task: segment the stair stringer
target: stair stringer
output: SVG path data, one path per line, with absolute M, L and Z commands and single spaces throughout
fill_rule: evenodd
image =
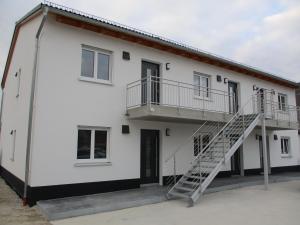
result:
M 216 176 L 219 173 L 222 166 L 223 165 L 230 160 L 232 156 L 236 151 L 257 125 L 260 117 L 259 114 L 258 114 L 251 124 L 249 126 L 244 132 L 243 134 L 230 149 L 225 155 L 225 159 L 221 160 L 211 172 L 209 175 L 199 187 L 200 188 L 197 188 L 191 196 L 190 199 L 191 199 L 191 203 L 194 204 L 201 196 Z

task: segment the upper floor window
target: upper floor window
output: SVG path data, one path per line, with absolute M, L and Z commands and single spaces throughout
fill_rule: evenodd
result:
M 77 151 L 77 159 L 90 160 L 94 160 L 107 161 L 109 157 L 109 151 L 108 153 L 109 145 L 109 129 L 105 128 L 95 128 L 83 127 L 79 127 L 78 130 Z
M 194 94 L 195 96 L 199 96 L 208 98 L 209 96 L 210 81 L 210 77 L 209 76 L 194 72 Z
M 290 138 L 288 137 L 281 137 L 281 154 L 285 156 L 291 155 L 290 154 Z
M 81 77 L 87 78 L 93 80 L 111 83 L 111 53 L 107 51 L 97 50 L 96 50 L 92 48 L 85 48 L 85 46 L 82 50 L 81 73 Z
M 287 95 L 278 93 L 278 109 L 284 111 L 288 110 L 287 109 Z

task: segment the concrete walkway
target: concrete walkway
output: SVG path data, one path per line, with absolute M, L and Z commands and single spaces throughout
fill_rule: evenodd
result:
M 42 201 L 38 202 L 38 206 L 44 215 L 50 220 L 56 220 L 60 219 L 92 214 L 117 210 L 133 207 L 163 202 L 167 200 L 165 196 L 166 191 L 166 187 L 158 186 L 153 186 L 149 187 L 145 187 L 138 189 L 99 194 L 75 197 L 66 198 Z M 238 176 L 234 176 L 227 178 L 216 178 L 206 192 L 206 193 L 210 193 L 227 190 L 256 185 L 263 184 L 263 176 L 248 176 L 244 177 Z M 294 180 L 300 179 L 300 172 L 294 172 L 292 173 L 284 173 L 270 176 L 270 183 Z
M 262 185 L 256 186 L 246 187 L 239 189 L 219 192 L 212 194 L 204 195 L 200 203 L 190 208 L 186 207 L 186 203 L 182 201 L 167 201 L 160 203 L 131 208 L 85 216 L 71 218 L 62 220 L 52 221 L 52 225 L 104 225 L 108 224 L 113 225 L 194 225 L 198 224 L 209 225 L 225 224 L 229 225 L 299 225 L 300 217 L 299 218 L 300 206 L 300 180 L 270 184 L 270 190 L 265 191 Z

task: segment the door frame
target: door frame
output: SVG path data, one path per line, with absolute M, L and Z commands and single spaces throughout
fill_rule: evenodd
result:
M 160 157 L 161 152 L 160 150 L 161 140 L 160 133 L 161 133 L 159 129 L 140 129 L 140 181 L 141 185 L 148 184 L 156 183 L 154 184 L 160 184 L 161 179 L 160 175 L 161 175 L 160 167 L 161 169 L 160 163 L 161 155 Z M 157 147 L 156 160 L 156 167 L 157 175 L 154 179 L 156 180 L 153 182 L 143 182 L 142 173 L 142 161 L 143 163 L 142 154 L 142 131 L 154 131 L 158 141 L 157 141 L 156 145 L 157 143 L 156 149 Z
M 141 58 L 141 74 L 140 78 L 141 80 L 143 79 L 142 76 L 143 62 L 150 63 L 150 64 L 154 64 L 158 65 L 159 74 L 158 78 L 159 76 L 159 104 L 161 104 L 162 100 L 162 89 L 161 80 L 163 77 L 162 63 L 157 61 L 144 58 Z M 147 92 L 146 90 L 146 94 L 147 96 Z M 151 93 L 151 97 L 152 99 L 152 95 Z M 141 98 L 141 102 L 142 104 L 142 100 Z M 147 98 L 145 99 L 147 100 Z M 146 102 L 147 105 L 147 101 Z M 142 99 L 142 96 L 141 97 Z

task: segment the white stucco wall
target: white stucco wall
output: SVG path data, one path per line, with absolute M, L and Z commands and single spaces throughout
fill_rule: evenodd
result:
M 199 125 L 193 124 L 139 121 L 129 121 L 125 115 L 126 91 L 126 83 L 140 79 L 141 74 L 141 63 L 142 59 L 153 61 L 161 64 L 161 77 L 189 83 L 193 83 L 193 72 L 195 71 L 211 75 L 211 88 L 227 91 L 228 85 L 216 82 L 216 75 L 220 75 L 240 84 L 240 105 L 244 103 L 253 92 L 253 85 L 275 90 L 288 95 L 289 104 L 295 104 L 294 90 L 255 78 L 160 51 L 88 31 L 57 23 L 50 18 L 46 22 L 41 42 L 38 69 L 39 73 L 37 83 L 36 102 L 32 151 L 30 185 L 37 186 L 112 180 L 140 178 L 140 129 L 159 129 L 161 133 L 161 160 L 160 174 L 167 175 L 171 173 L 172 164 L 161 165 L 165 158 L 196 129 Z M 80 167 L 76 166 L 77 130 L 78 125 L 110 128 L 110 156 L 111 166 L 90 166 Z M 112 51 L 112 65 L 113 85 L 108 85 L 88 82 L 79 80 L 81 61 L 81 44 Z M 258 145 L 254 133 L 249 136 L 244 145 L 244 151 L 245 169 L 257 168 L 259 164 Z M 272 166 L 285 166 L 298 164 L 299 158 L 299 148 L 293 151 L 292 159 L 283 159 L 275 155 L 271 156 Z M 179 173 L 184 173 L 183 169 L 192 158 L 193 151 L 191 147 L 180 153 Z M 121 134 L 121 124 L 130 124 L 130 134 Z M 122 51 L 129 51 L 131 58 L 129 62 L 122 59 Z M 294 147 L 298 142 L 298 136 L 290 133 Z M 280 141 L 272 143 L 276 152 L 280 150 Z M 164 135 L 166 127 L 171 129 L 171 136 L 167 137 Z M 170 70 L 166 71 L 164 66 L 166 62 L 170 63 Z M 228 163 L 227 168 L 231 168 Z
M 1 138 L 0 143 L 2 154 L 1 166 L 12 173 L 20 179 L 24 180 L 25 160 L 25 155 L 27 140 L 27 134 L 29 107 L 29 101 L 31 81 L 32 76 L 35 46 L 35 35 L 42 18 L 39 16 L 22 26 L 20 29 L 10 66 L 8 71 L 8 75 L 3 93 L 4 97 L 3 100 L 2 123 Z M 16 130 L 16 138 L 14 158 L 12 161 L 11 159 L 13 148 L 13 137 L 10 133 L 12 130 Z M 16 98 L 18 86 L 18 77 L 14 76 L 21 68 L 20 86 L 19 97 Z

